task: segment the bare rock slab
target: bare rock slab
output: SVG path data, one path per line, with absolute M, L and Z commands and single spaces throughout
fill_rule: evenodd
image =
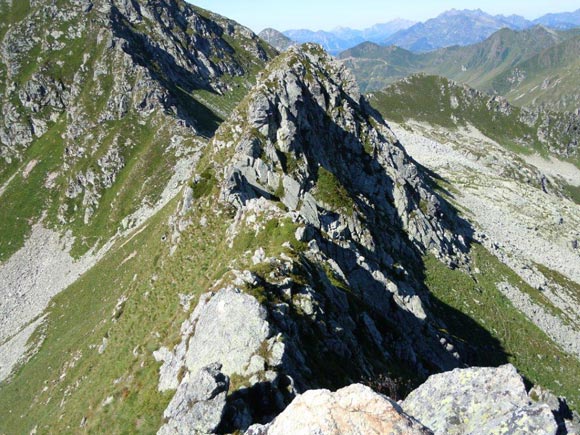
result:
M 433 433 L 404 413 L 397 403 L 373 391 L 367 387 L 359 384 L 355 384 L 338 390 L 334 393 L 327 390 L 311 390 L 297 397 L 286 410 L 275 419 L 271 424 L 264 426 L 252 426 L 245 435 L 271 435 L 306 434 L 327 435 L 358 434 L 425 435 Z
M 432 376 L 422 385 L 411 393 L 402 404 L 403 410 L 431 429 L 437 435 L 461 435 L 520 434 L 556 435 L 558 427 L 548 404 L 531 404 L 521 377 L 512 365 L 508 364 L 497 368 L 479 368 L 459 369 Z
M 171 435 L 204 434 L 214 433 L 221 422 L 226 404 L 226 398 L 229 387 L 229 378 L 221 373 L 221 365 L 216 363 L 203 368 L 194 376 L 190 379 L 184 378 L 177 391 L 164 413 L 167 423 L 158 431 L 158 435 Z

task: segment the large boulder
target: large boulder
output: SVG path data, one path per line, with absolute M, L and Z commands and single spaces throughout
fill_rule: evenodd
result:
M 332 435 L 353 434 L 428 435 L 432 432 L 404 413 L 397 403 L 386 397 L 376 393 L 369 388 L 359 384 L 355 384 L 332 393 L 327 390 L 311 390 L 297 397 L 286 410 L 267 426 L 252 426 L 245 435 L 277 435 L 300 434 Z
M 229 386 L 229 378 L 221 373 L 221 365 L 215 363 L 201 369 L 195 376 L 184 378 L 178 388 L 176 393 L 164 413 L 164 417 L 167 423 L 158 431 L 158 435 L 171 435 L 204 434 L 213 433 L 221 423 L 226 405 L 226 398 Z
M 449 372 L 431 376 L 425 383 L 411 393 L 402 403 L 403 410 L 431 429 L 437 435 L 533 434 L 538 435 L 556 435 L 558 426 L 548 404 L 532 404 L 527 394 L 523 380 L 512 365 L 508 364 L 497 368 L 480 368 L 458 369 Z
M 269 337 L 270 333 L 266 309 L 253 297 L 233 288 L 225 288 L 216 293 L 204 307 L 197 319 L 195 327 L 195 332 L 190 339 L 186 356 L 186 365 L 190 372 L 194 373 L 202 367 L 213 362 L 218 361 L 222 364 L 224 373 L 230 376 L 235 373 L 249 375 L 248 370 L 252 356 L 258 353 L 264 341 Z

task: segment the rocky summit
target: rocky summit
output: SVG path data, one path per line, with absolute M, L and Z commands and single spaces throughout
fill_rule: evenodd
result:
M 489 108 L 503 123 L 512 114 L 530 129 L 535 112 L 516 109 L 499 100 L 480 106 L 483 94 L 463 88 L 449 105 L 469 108 L 453 117 L 457 130 L 442 122 L 450 142 L 465 138 L 464 152 L 419 135 L 430 129 L 428 113 L 413 119 L 393 95 L 362 96 L 351 72 L 316 44 L 292 45 L 281 54 L 242 25 L 179 0 L 43 0 L 16 2 L 0 1 L 0 157 L 0 433 L 19 433 L 298 434 L 392 434 L 577 433 L 580 365 L 575 345 L 578 293 L 572 247 L 513 251 L 504 250 L 505 235 L 480 212 L 488 197 L 467 185 L 456 189 L 466 166 L 481 186 L 499 180 L 487 208 L 506 202 L 507 192 L 525 183 L 528 202 L 562 209 L 555 226 L 572 238 L 577 216 L 568 190 L 576 173 L 569 168 L 568 183 L 521 164 L 511 152 L 525 147 L 527 128 L 512 147 L 491 146 L 474 132 L 478 112 Z M 577 135 L 558 132 L 571 116 L 532 130 L 542 137 L 530 146 L 560 159 L 577 159 Z M 550 270 L 553 252 L 565 252 L 570 260 Z M 479 157 L 477 145 L 490 152 L 490 159 L 468 159 L 466 150 Z M 533 246 L 548 246 L 539 223 Z M 387 122 L 373 104 L 386 114 L 395 107 L 397 124 Z M 466 94 L 478 97 L 470 106 L 460 99 Z M 498 141 L 513 139 L 514 135 L 494 135 Z M 542 219 L 530 212 L 530 225 Z

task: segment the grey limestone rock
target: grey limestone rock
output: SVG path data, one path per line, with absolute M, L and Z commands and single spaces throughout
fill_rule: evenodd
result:
M 190 372 L 194 373 L 202 367 L 216 361 L 222 363 L 222 371 L 226 374 L 246 374 L 251 359 L 259 350 L 261 345 L 269 337 L 270 332 L 266 309 L 259 304 L 255 298 L 233 288 L 226 288 L 216 293 L 207 303 L 196 321 L 194 333 L 189 341 L 186 357 L 186 365 Z
M 311 390 L 296 398 L 283 413 L 278 416 L 272 423 L 263 426 L 257 425 L 250 427 L 245 435 L 277 435 L 300 434 L 332 435 L 353 434 L 427 435 L 433 433 L 404 412 L 397 403 L 388 398 L 374 392 L 369 388 L 358 384 L 354 384 L 333 393 L 327 390 Z
M 425 383 L 411 393 L 401 404 L 402 408 L 432 430 L 437 435 L 458 435 L 519 434 L 556 435 L 558 426 L 548 404 L 531 404 L 522 379 L 513 366 L 508 364 L 497 368 L 480 368 L 458 369 L 449 372 L 431 376 Z
M 221 373 L 221 364 L 214 363 L 202 368 L 192 377 L 186 376 L 180 384 L 175 395 L 164 412 L 165 423 L 158 432 L 159 435 L 168 435 L 205 434 L 214 433 L 221 422 L 226 404 L 226 398 L 229 386 L 229 378 Z
M 262 72 L 246 100 L 217 132 L 211 147 L 221 153 L 215 160 L 216 173 L 224 175 L 219 182 L 221 200 L 235 207 L 238 216 L 243 216 L 257 199 L 282 203 L 293 221 L 303 228 L 294 235 L 308 247 L 308 261 L 297 266 L 310 272 L 302 286 L 290 286 L 265 277 L 260 285 L 302 317 L 297 320 L 268 309 L 286 339 L 287 367 L 290 361 L 298 369 L 290 372 L 299 392 L 314 384 L 302 372 L 316 364 L 301 363 L 298 351 L 313 329 L 300 324 L 304 318 L 314 323 L 320 350 L 352 364 L 352 382 L 374 371 L 373 363 L 366 360 L 357 334 L 360 330 L 371 331 L 381 353 L 407 362 L 425 376 L 431 371 L 421 361 L 428 361 L 440 371 L 455 367 L 460 363 L 461 347 L 440 345 L 441 326 L 432 324 L 426 295 L 409 264 L 419 264 L 427 251 L 448 262 L 463 264 L 464 245 L 459 226 L 426 181 L 425 176 L 409 157 L 386 123 L 361 96 L 351 74 L 314 44 L 291 48 Z M 368 307 L 373 317 L 362 318 L 362 311 L 345 300 L 344 287 L 348 289 Z M 401 334 L 390 334 L 385 324 L 405 325 Z M 291 278 L 290 274 L 276 268 L 274 274 Z

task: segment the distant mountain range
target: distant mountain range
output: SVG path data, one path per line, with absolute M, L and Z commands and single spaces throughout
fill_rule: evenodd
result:
M 396 19 L 385 23 L 377 24 L 366 29 L 361 30 L 353 29 L 346 27 L 339 27 L 330 31 L 314 31 L 305 29 L 289 30 L 282 33 L 292 40 L 299 43 L 312 42 L 322 45 L 329 53 L 334 54 L 352 47 L 365 41 L 370 41 L 380 43 L 384 41 L 390 36 L 415 24 L 415 22 L 401 19 Z
M 288 30 L 282 33 L 292 40 L 300 43 L 307 42 L 314 42 L 321 45 L 333 55 L 367 41 L 386 46 L 395 45 L 414 52 L 426 52 L 455 45 L 464 46 L 473 44 L 483 41 L 495 32 L 503 28 L 515 30 L 523 30 L 539 24 L 548 27 L 560 30 L 565 30 L 580 26 L 580 11 L 550 14 L 545 15 L 535 20 L 531 21 L 517 15 L 491 15 L 480 10 L 451 10 L 443 13 L 436 17 L 420 23 L 399 19 L 382 24 L 378 24 L 363 30 L 357 30 L 344 27 L 340 27 L 330 31 L 314 31 L 305 29 L 295 30 Z
M 524 18 L 515 15 L 507 17 L 501 15 L 493 16 L 479 10 L 457 10 L 453 9 L 423 23 L 418 23 L 407 29 L 399 31 L 383 41 L 383 45 L 395 45 L 416 52 L 424 52 L 433 50 L 438 48 L 456 45 L 469 45 L 482 41 L 501 28 L 522 29 L 528 27 L 532 24 Z
M 574 110 L 579 107 L 580 95 L 577 84 L 577 78 L 580 74 L 580 29 L 556 31 L 539 25 L 522 31 L 501 29 L 482 42 L 464 47 L 456 46 L 425 53 L 416 53 L 394 46 L 386 47 L 366 42 L 346 51 L 339 55 L 355 74 L 363 92 L 379 90 L 399 79 L 418 72 L 434 74 L 465 83 L 484 91 L 506 96 L 512 102 L 519 105 L 547 105 L 556 110 Z
M 580 9 L 573 12 L 564 13 L 548 14 L 541 17 L 533 21 L 536 24 L 541 24 L 549 27 L 563 30 L 572 28 L 580 25 Z

